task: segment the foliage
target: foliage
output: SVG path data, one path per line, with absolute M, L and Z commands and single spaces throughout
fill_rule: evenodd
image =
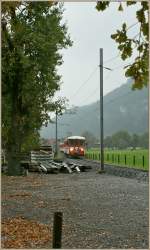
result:
M 148 132 L 146 132 L 140 136 L 140 146 L 146 149 L 150 148 L 149 147 L 149 136 Z
M 63 3 L 43 2 L 23 2 L 17 1 L 19 2 L 2 2 L 2 110 L 2 135 L 8 151 L 16 152 L 22 150 L 22 147 L 25 141 L 36 135 L 42 124 L 50 119 L 49 113 L 55 110 L 57 105 L 53 100 L 54 94 L 60 88 L 61 78 L 57 72 L 57 66 L 61 65 L 63 61 L 60 52 L 61 49 L 73 45 L 68 34 L 66 24 L 62 24 L 63 7 Z M 60 110 L 62 101 L 58 101 Z
M 83 132 L 81 136 L 85 137 L 86 139 L 87 147 L 90 147 L 94 145 L 97 141 L 96 137 L 90 132 L 88 131 L 84 131 L 86 132 Z
M 21 150 L 23 151 L 21 152 L 30 152 L 32 150 L 36 148 L 39 148 L 40 144 L 40 136 L 39 132 L 35 130 L 34 133 L 30 134 L 29 136 L 24 139 Z
M 127 148 L 130 144 L 131 139 L 129 134 L 127 133 L 129 132 L 124 131 L 120 131 L 118 132 L 113 135 L 112 136 L 113 146 L 116 147 L 120 148 L 121 149 Z
M 130 36 L 129 38 L 128 30 L 134 26 L 134 25 L 131 25 L 131 27 L 127 27 L 127 24 L 125 23 L 122 24 L 122 28 L 121 30 L 117 30 L 116 33 L 111 35 L 111 38 L 115 40 L 115 41 L 118 45 L 118 48 L 120 52 L 122 60 L 126 60 L 126 59 L 131 57 L 133 53 L 133 50 L 136 50 L 138 54 L 133 63 L 127 66 L 126 69 L 125 75 L 128 77 L 132 78 L 134 80 L 133 85 L 133 89 L 140 89 L 148 84 L 148 61 L 149 57 L 148 53 L 149 49 L 149 34 L 148 13 L 148 1 L 141 1 L 140 3 L 141 7 L 136 12 L 137 23 L 135 25 L 138 24 L 139 26 L 139 33 L 135 36 L 131 38 Z M 111 3 L 107 1 L 98 1 L 96 7 L 97 11 L 104 11 Z M 128 6 L 139 4 L 139 2 L 131 1 L 127 1 L 126 4 Z M 118 3 L 119 5 L 118 11 L 123 11 L 123 7 L 122 3 Z
M 140 139 L 139 135 L 138 135 L 134 133 L 132 136 L 131 143 L 131 145 L 133 148 L 134 149 L 139 145 Z
M 104 140 L 104 146 L 107 148 L 112 148 L 125 149 L 129 147 L 132 147 L 134 150 L 136 147 L 147 148 L 148 150 L 148 132 L 146 132 L 143 134 L 139 135 L 135 133 L 132 135 L 131 135 L 126 131 L 118 131 L 118 132 L 114 134 L 111 136 L 107 136 Z
M 107 149 L 107 147 L 113 148 L 113 144 L 112 137 L 110 136 L 106 136 L 104 140 L 104 145 Z
M 35 222 L 37 221 L 30 220 L 20 217 L 16 217 L 14 218 L 8 219 L 4 221 L 2 221 L 2 236 L 3 234 L 2 246 L 5 248 L 31 248 L 39 246 L 43 247 L 52 240 L 52 233 L 49 227 L 46 225 Z

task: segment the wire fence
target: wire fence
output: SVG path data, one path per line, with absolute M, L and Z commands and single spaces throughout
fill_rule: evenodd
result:
M 107 164 L 107 163 L 110 164 L 121 166 L 131 167 L 139 169 L 147 170 L 149 169 L 149 165 L 148 154 L 135 154 L 130 153 L 110 152 L 105 152 L 104 155 L 104 163 Z M 85 156 L 87 159 L 101 161 L 101 154 L 98 152 L 89 152 L 87 151 L 85 155 Z

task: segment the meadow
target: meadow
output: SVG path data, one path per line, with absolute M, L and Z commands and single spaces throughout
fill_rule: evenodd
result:
M 109 164 L 121 166 L 124 166 L 138 169 L 149 170 L 149 154 L 148 150 L 144 150 L 138 149 L 136 150 L 104 150 L 104 162 Z M 100 150 L 98 149 L 89 149 L 87 150 L 85 155 L 87 159 L 98 160 L 100 161 L 101 156 L 100 155 Z

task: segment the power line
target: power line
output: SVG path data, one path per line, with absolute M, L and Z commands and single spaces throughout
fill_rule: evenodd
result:
M 130 64 L 123 65 L 121 64 L 116 67 L 111 69 L 111 71 L 121 68 L 123 69 L 128 66 L 132 64 L 133 62 L 128 63 Z M 105 66 L 105 68 L 106 68 L 106 67 Z
M 120 58 L 120 51 L 117 55 L 103 62 L 105 63 L 110 62 L 118 58 L 119 56 Z
M 89 98 L 93 96 L 94 96 L 94 94 L 98 91 L 99 87 L 99 86 L 91 93 L 90 94 L 90 95 L 83 99 L 82 102 L 83 102 Z
M 129 26 L 126 30 L 127 31 L 139 23 L 140 22 L 137 22 Z
M 110 62 L 118 58 L 119 56 L 120 58 L 120 51 L 117 55 L 103 62 L 105 63 Z M 132 24 L 125 30 L 127 31 L 138 24 L 140 22 L 137 22 Z
M 99 90 L 99 86 L 95 89 L 94 90 L 91 94 L 90 92 L 90 95 L 89 95 L 81 101 L 83 102 L 89 98 L 94 96 L 97 91 Z M 108 79 L 111 74 L 111 72 L 110 70 L 104 79 L 106 79 L 104 80 Z
M 131 90 L 129 91 L 123 95 L 120 96 L 115 98 L 115 99 L 110 100 L 105 103 L 104 101 L 104 106 L 109 104 L 112 103 L 113 103 L 119 99 L 125 96 L 128 96 L 133 93 Z M 84 110 L 84 114 L 86 117 L 89 113 L 89 112 L 87 109 L 85 112 Z M 77 114 L 79 113 L 76 114 L 74 115 L 80 118 L 82 118 L 84 117 L 80 115 L 82 114 Z M 93 112 L 97 111 L 99 109 L 97 108 L 92 110 L 94 111 Z M 92 92 L 94 93 L 99 87 Z
M 96 68 L 94 70 L 87 79 L 88 80 L 84 81 L 82 85 L 80 85 L 80 86 L 74 94 L 74 95 L 71 96 L 70 99 L 75 97 L 82 87 L 85 86 L 85 85 L 91 78 L 96 71 L 97 71 L 98 67 L 97 65 Z M 113 69 L 103 66 L 103 68 L 108 70 L 111 71 L 116 70 L 114 69 L 120 68 L 124 66 L 128 66 L 126 65 L 122 65 L 120 66 L 119 64 L 119 68 L 117 65 L 117 67 Z M 112 60 L 116 58 L 115 56 L 113 59 L 112 57 Z M 111 60 L 110 58 L 109 62 Z
M 115 70 L 121 68 L 123 69 L 131 64 L 131 61 L 130 64 L 126 65 L 128 64 L 124 65 L 119 65 L 116 67 L 112 69 L 111 68 L 111 72 L 110 70 L 104 79 L 106 79 L 104 80 L 108 79 L 114 69 Z M 82 103 L 88 99 L 89 98 L 94 96 L 97 91 L 98 91 L 99 87 L 95 88 L 97 89 L 93 89 L 95 90 L 89 94 L 91 95 L 89 95 L 85 98 L 82 99 L 81 97 L 82 101 L 79 103 Z M 108 69 L 105 67 L 104 67 L 104 68 Z
M 124 94 L 125 95 L 118 96 L 120 97 L 107 101 L 109 102 L 104 103 L 104 105 L 106 105 L 112 103 L 121 98 L 125 96 L 127 96 L 133 93 L 131 90 L 130 91 Z M 96 107 L 95 111 L 98 110 Z
M 125 67 L 126 67 L 133 63 L 134 62 L 124 65 L 119 65 L 116 67 L 112 69 L 115 70 L 120 68 L 125 69 Z
M 98 68 L 98 66 L 95 67 L 95 68 L 89 76 L 86 81 L 85 80 L 81 86 L 80 84 L 80 86 L 74 94 L 75 95 L 73 95 L 69 98 L 74 98 L 83 86 L 85 86 L 85 85 L 91 78 L 97 70 Z M 113 70 L 107 67 L 103 67 L 106 69 L 111 71 Z
M 89 76 L 86 81 L 83 82 L 83 83 L 77 90 L 72 97 L 71 95 L 71 98 L 74 98 L 76 95 L 80 90 L 91 78 L 98 68 L 98 66 L 96 66 L 96 67 Z

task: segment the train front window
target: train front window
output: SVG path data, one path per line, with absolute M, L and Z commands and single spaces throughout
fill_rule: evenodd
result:
M 86 141 L 77 139 L 76 140 L 74 139 L 70 139 L 68 140 L 69 146 L 84 146 L 84 142 Z

